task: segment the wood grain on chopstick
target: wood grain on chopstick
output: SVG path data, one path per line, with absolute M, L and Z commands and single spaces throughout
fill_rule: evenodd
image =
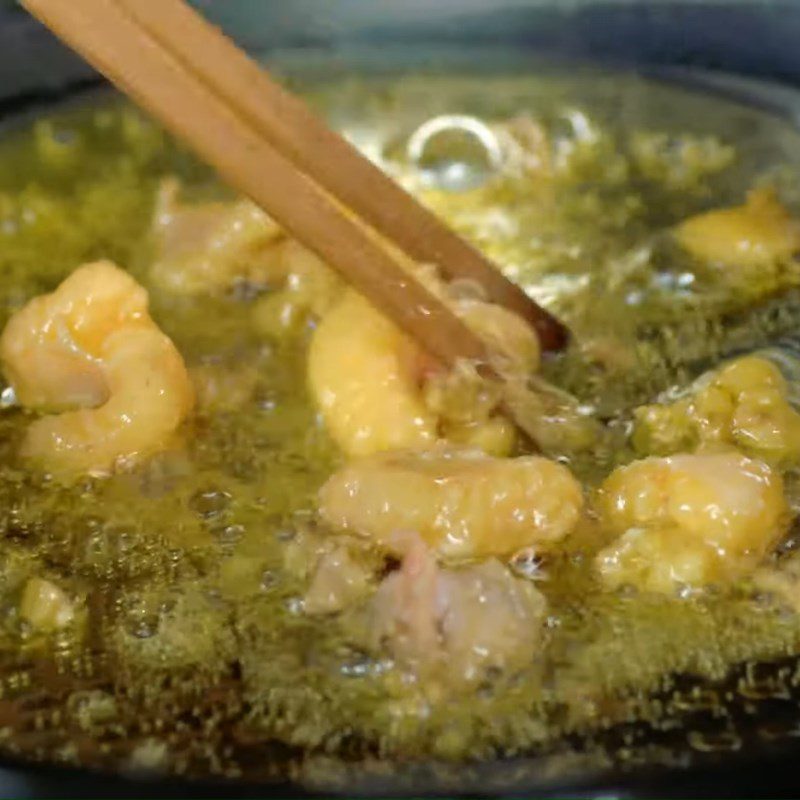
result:
M 513 283 L 505 278 L 497 267 L 449 228 L 340 136 L 332 131 L 298 98 L 287 92 L 230 40 L 181 0 L 115 0 L 146 30 L 165 45 L 210 88 L 226 99 L 260 133 L 288 158 L 414 260 L 436 264 L 447 278 L 468 278 L 480 284 L 489 300 L 513 310 L 535 327 L 543 349 L 559 349 L 567 341 L 566 329 Z

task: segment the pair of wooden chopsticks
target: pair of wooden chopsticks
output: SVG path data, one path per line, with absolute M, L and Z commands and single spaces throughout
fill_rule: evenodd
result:
M 363 221 L 416 261 L 436 264 L 447 278 L 468 278 L 479 283 L 490 300 L 510 308 L 534 326 L 544 349 L 558 349 L 568 338 L 565 328 L 504 276 L 490 262 L 436 218 L 341 137 L 327 128 L 301 101 L 281 88 L 253 60 L 181 0 L 22 0 L 28 10 L 213 166 L 231 185 L 254 200 L 281 225 L 312 250 L 436 357 L 449 365 L 462 358 L 478 361 L 492 371 L 484 343 L 445 305 L 431 294 L 364 228 Z M 360 215 L 363 222 L 355 221 L 341 207 Z

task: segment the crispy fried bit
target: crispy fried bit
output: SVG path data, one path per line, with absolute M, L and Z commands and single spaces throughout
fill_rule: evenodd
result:
M 491 458 L 474 451 L 435 451 L 419 453 L 411 451 L 379 454 L 356 461 L 342 468 L 330 478 L 320 491 L 320 512 L 329 525 L 365 536 L 391 551 L 394 532 L 414 529 L 441 558 L 459 559 L 509 555 L 527 546 L 549 547 L 566 536 L 578 522 L 583 504 L 581 487 L 566 467 L 544 458 L 531 456 L 512 459 Z
M 731 445 L 748 454 L 771 463 L 793 463 L 800 457 L 800 416 L 789 403 L 787 383 L 777 366 L 765 357 L 748 356 L 733 361 L 699 379 L 684 397 L 672 403 L 647 405 L 636 410 L 633 443 L 639 453 L 664 455 L 711 445 Z
M 670 593 L 682 587 L 699 588 L 708 584 L 733 580 L 751 572 L 784 531 L 788 520 L 788 510 L 780 475 L 763 462 L 748 458 L 735 452 L 649 458 L 618 469 L 602 484 L 597 503 L 602 520 L 608 529 L 621 535 L 598 555 L 596 565 L 603 582 L 613 588 L 627 583 L 650 591 Z
M 22 447 L 22 456 L 40 462 L 47 470 L 65 476 L 109 473 L 117 466 L 129 466 L 167 447 L 178 426 L 190 414 L 195 396 L 183 359 L 169 338 L 156 325 L 148 314 L 148 294 L 131 276 L 106 260 L 79 267 L 51 294 L 36 297 L 10 319 L 0 338 L 0 361 L 20 404 L 30 409 L 62 412 L 42 417 L 29 425 Z

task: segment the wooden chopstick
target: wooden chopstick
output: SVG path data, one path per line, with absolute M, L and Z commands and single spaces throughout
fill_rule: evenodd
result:
M 211 89 L 162 41 L 143 28 L 118 0 L 23 0 L 25 7 L 218 170 L 231 185 L 252 198 L 294 236 L 309 247 L 390 318 L 445 364 L 452 365 L 462 358 L 476 362 L 484 375 L 503 381 L 483 341 L 405 268 L 395 255 L 379 244 L 360 222 L 352 220 L 329 195 L 285 157 L 220 95 Z M 506 403 L 506 411 L 534 443 L 536 423 L 517 412 L 515 403 Z
M 124 13 L 113 0 L 25 0 L 26 7 L 121 88 L 218 169 L 230 184 L 249 196 L 303 243 L 307 244 L 363 294 L 445 363 L 451 364 L 461 357 L 487 362 L 486 349 L 476 335 L 367 234 L 361 226 L 347 217 L 331 200 L 257 134 L 177 60 Z
M 205 84 L 227 100 L 250 124 L 298 167 L 416 261 L 436 264 L 447 278 L 468 278 L 480 284 L 490 301 L 506 306 L 534 326 L 544 350 L 559 349 L 568 340 L 565 327 L 537 304 L 495 266 L 360 153 L 342 137 L 332 132 L 300 99 L 286 91 L 220 31 L 181 0 L 116 0 L 128 13 L 202 78 Z

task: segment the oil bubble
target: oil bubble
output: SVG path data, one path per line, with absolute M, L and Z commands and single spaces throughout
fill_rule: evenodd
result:
M 486 182 L 502 163 L 502 150 L 495 134 L 490 127 L 477 118 L 463 115 L 442 115 L 431 119 L 419 126 L 409 138 L 406 149 L 408 160 L 418 168 L 422 181 L 431 186 L 453 192 L 464 191 L 475 188 Z
M 220 516 L 227 510 L 230 504 L 232 497 L 229 493 L 221 490 L 212 489 L 196 492 L 189 500 L 190 508 L 199 516 L 204 519 L 212 519 Z

